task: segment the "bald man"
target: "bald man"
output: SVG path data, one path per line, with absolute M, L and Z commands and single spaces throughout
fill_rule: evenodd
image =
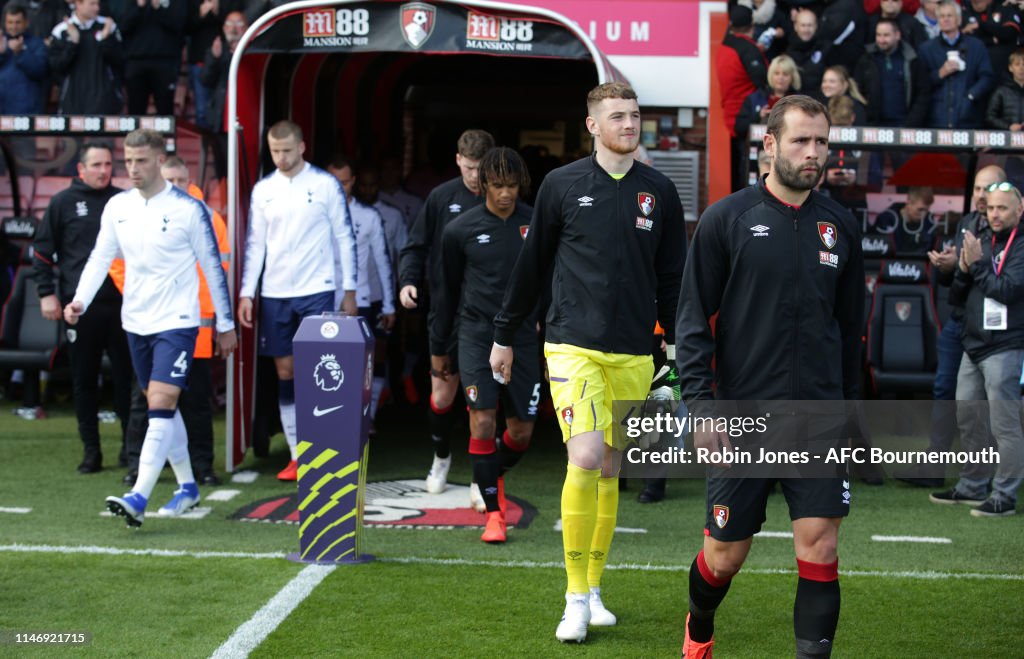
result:
M 953 443 L 956 426 L 956 398 L 957 376 L 963 354 L 962 333 L 964 310 L 962 302 L 950 296 L 951 315 L 943 325 L 938 342 L 938 364 L 933 386 L 933 407 L 928 451 L 948 451 Z M 1007 181 L 1006 172 L 1000 167 L 993 165 L 980 169 L 975 176 L 972 200 L 972 211 L 962 218 L 955 234 L 955 244 L 948 246 L 941 251 L 929 251 L 928 256 L 935 270 L 937 283 L 947 287 L 952 284 L 963 242 L 964 230 L 970 230 L 977 236 L 979 227 L 986 225 L 986 189 L 994 183 Z M 895 474 L 898 479 L 914 486 L 935 488 L 944 486 L 944 470 L 941 466 L 922 465 Z

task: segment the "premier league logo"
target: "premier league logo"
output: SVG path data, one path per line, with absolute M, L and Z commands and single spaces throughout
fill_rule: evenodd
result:
M 344 374 L 334 354 L 324 354 L 314 369 L 314 377 L 316 385 L 324 392 L 330 392 L 337 391 L 341 386 L 344 380 Z
M 819 221 L 817 224 L 819 236 L 827 249 L 832 249 L 837 242 L 837 233 L 835 225 L 831 223 Z
M 645 217 L 649 216 L 654 209 L 655 205 L 655 198 L 651 193 L 642 192 L 637 195 L 638 206 Z
M 432 33 L 436 22 L 436 11 L 434 7 L 428 4 L 419 2 L 413 2 L 402 5 L 400 10 L 403 39 L 413 48 L 418 49 L 428 40 Z

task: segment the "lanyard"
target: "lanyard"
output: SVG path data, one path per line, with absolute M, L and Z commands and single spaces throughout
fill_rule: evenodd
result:
M 995 250 L 996 238 L 993 234 L 991 243 L 993 255 L 992 256 L 994 269 L 997 277 L 1001 274 L 1003 267 L 1008 259 L 1008 255 L 1012 244 L 1017 233 L 1019 225 L 1014 227 L 1013 231 L 1011 233 L 1002 253 L 1002 258 L 997 267 L 995 264 Z

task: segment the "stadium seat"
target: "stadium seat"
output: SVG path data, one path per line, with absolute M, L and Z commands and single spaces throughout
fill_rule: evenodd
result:
M 27 245 L 23 251 L 21 263 L 15 274 L 11 293 L 4 307 L 0 327 L 0 367 L 51 370 L 60 342 L 60 324 L 43 318 L 32 270 L 30 252 Z
M 36 180 L 35 189 L 31 205 L 33 214 L 39 218 L 46 209 L 52 197 L 58 193 L 68 188 L 71 182 L 71 177 L 61 176 L 41 176 Z
M 869 376 L 876 395 L 886 397 L 902 394 L 931 392 L 937 363 L 937 339 L 939 328 L 929 282 L 930 266 L 922 261 L 892 260 L 882 264 L 874 291 L 868 325 L 867 347 Z

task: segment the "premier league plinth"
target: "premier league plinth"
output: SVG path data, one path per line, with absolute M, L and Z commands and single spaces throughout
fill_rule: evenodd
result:
M 365 562 L 374 558 L 361 552 L 368 445 L 369 416 L 374 338 L 364 318 L 332 313 L 304 318 L 293 340 L 298 463 L 299 537 L 300 551 L 288 557 L 299 562 L 332 564 Z

